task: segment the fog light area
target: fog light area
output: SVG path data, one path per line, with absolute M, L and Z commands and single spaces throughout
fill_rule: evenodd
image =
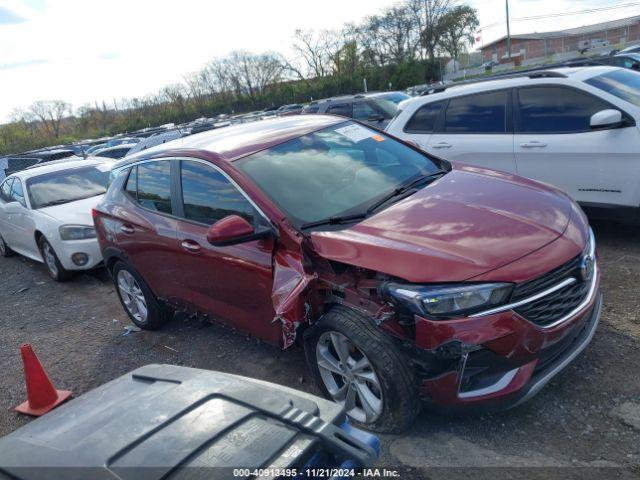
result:
M 84 253 L 74 253 L 71 258 L 74 264 L 78 266 L 83 266 L 87 264 L 88 260 L 88 255 Z

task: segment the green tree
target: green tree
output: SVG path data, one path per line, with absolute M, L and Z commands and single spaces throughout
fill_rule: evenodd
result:
M 474 8 L 467 5 L 456 6 L 445 13 L 441 19 L 442 47 L 457 63 L 460 53 L 466 51 L 466 46 L 473 44 L 473 34 L 480 24 L 477 16 L 477 12 Z

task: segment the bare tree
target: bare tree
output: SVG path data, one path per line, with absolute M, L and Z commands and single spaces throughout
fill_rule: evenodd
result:
M 41 100 L 35 102 L 26 110 L 22 110 L 14 112 L 14 117 L 19 118 L 29 123 L 35 123 L 41 127 L 47 137 L 57 139 L 60 135 L 60 129 L 63 118 L 71 113 L 72 104 L 59 100 Z
M 216 70 L 216 74 L 226 83 L 230 83 L 238 96 L 243 95 L 247 95 L 250 99 L 252 103 L 256 103 L 258 96 L 264 93 L 267 86 L 272 85 L 282 80 L 283 74 L 285 67 L 281 59 L 277 54 L 271 53 L 265 53 L 256 55 L 243 51 L 237 51 L 231 53 L 228 57 L 224 58 Z
M 294 72 L 298 74 L 301 78 L 318 78 L 327 76 L 333 74 L 332 65 L 332 58 L 339 46 L 337 33 L 329 30 L 315 31 L 304 31 L 299 29 L 295 31 L 294 37 L 293 48 L 300 60 L 301 65 L 297 66 L 293 63 L 289 65 Z

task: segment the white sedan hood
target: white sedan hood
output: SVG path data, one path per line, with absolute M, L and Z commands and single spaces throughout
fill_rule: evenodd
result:
M 55 220 L 61 225 L 83 225 L 92 226 L 93 222 L 91 210 L 101 201 L 103 195 L 100 195 L 64 204 L 42 208 L 37 211 L 48 216 Z

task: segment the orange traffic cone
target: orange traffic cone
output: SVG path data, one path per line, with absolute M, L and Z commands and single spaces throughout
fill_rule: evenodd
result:
M 70 398 L 72 393 L 70 391 L 56 390 L 46 372 L 39 361 L 30 344 L 22 344 L 20 349 L 24 367 L 27 392 L 27 401 L 15 407 L 15 411 L 28 415 L 35 416 L 40 416 L 48 412 Z

